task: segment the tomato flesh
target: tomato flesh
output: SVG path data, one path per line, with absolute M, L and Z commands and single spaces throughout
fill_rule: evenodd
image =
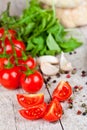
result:
M 64 101 L 68 99 L 71 95 L 72 93 L 72 89 L 69 83 L 64 81 L 61 81 L 54 90 L 52 96 L 52 98 L 56 98 L 60 101 Z
M 44 102 L 44 96 L 41 92 L 41 94 L 17 94 L 17 99 L 19 103 L 22 107 L 27 108 L 35 105 L 40 104 Z
M 50 122 L 54 122 L 60 119 L 62 115 L 62 107 L 58 100 L 56 99 L 54 99 L 48 104 L 47 109 L 44 115 L 43 119 L 44 119 Z
M 36 105 L 32 107 L 30 107 L 26 109 L 19 110 L 19 113 L 25 118 L 30 120 L 34 120 L 42 118 L 46 110 L 46 105 L 47 107 L 46 103 L 41 103 L 43 104 Z

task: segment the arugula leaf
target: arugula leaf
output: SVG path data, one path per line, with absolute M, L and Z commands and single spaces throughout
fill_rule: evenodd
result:
M 61 52 L 61 50 L 57 43 L 51 34 L 52 33 L 50 33 L 47 38 L 47 39 L 46 43 L 47 41 L 47 45 L 49 49 L 50 50 L 54 50 L 59 53 Z
M 65 52 L 73 51 L 74 49 L 79 47 L 83 44 L 80 42 L 78 42 L 75 38 L 71 38 L 67 41 L 59 44 L 60 46 L 63 50 Z

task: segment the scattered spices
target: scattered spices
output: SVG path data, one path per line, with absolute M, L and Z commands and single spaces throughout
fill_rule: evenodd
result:
M 81 73 L 82 78 L 83 77 L 87 76 L 87 72 L 83 70 Z
M 72 103 L 73 103 L 73 99 L 70 97 L 67 101 L 69 104 Z
M 67 74 L 70 72 L 68 71 L 63 72 L 66 74 Z
M 77 70 L 75 67 L 72 71 L 72 74 L 76 74 Z
M 73 108 L 73 103 L 70 103 L 68 108 L 71 109 Z
M 85 97 L 85 95 L 82 96 Z
M 69 52 L 70 55 L 78 53 L 75 51 L 73 52 Z
M 58 79 L 60 77 L 60 73 L 57 73 L 56 76 Z
M 56 83 L 56 80 L 53 80 L 53 83 Z
M 83 87 L 81 86 L 74 86 L 73 91 L 73 92 L 77 92 L 83 89 Z
M 81 114 L 85 116 L 87 113 L 86 111 Z
M 82 102 L 81 107 L 85 107 L 84 108 L 87 106 L 84 102 L 83 104 Z
M 47 79 L 46 79 L 48 83 L 51 79 L 51 78 L 49 75 Z
M 87 81 L 85 84 L 87 85 Z
M 74 51 L 74 55 L 75 54 L 78 52 Z
M 70 78 L 71 76 L 72 75 L 68 74 L 67 73 L 66 78 Z
M 73 100 L 71 96 L 67 101 L 69 105 L 68 108 L 71 109 L 73 108 Z
M 72 52 L 69 52 L 70 55 L 72 55 Z
M 78 110 L 77 113 L 77 115 L 81 115 L 82 114 L 81 110 Z

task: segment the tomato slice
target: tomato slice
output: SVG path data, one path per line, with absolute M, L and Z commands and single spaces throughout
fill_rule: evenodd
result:
M 36 105 L 40 104 L 44 102 L 44 94 L 40 93 L 42 94 L 17 94 L 17 99 L 19 103 L 22 107 L 26 108 Z
M 55 99 L 52 100 L 48 105 L 45 113 L 43 119 L 44 119 L 50 122 L 54 122 L 60 119 L 62 115 L 63 111 L 62 112 L 62 107 L 59 101 L 55 98 Z
M 26 109 L 19 110 L 19 113 L 25 118 L 30 120 L 34 120 L 42 118 L 46 110 L 47 103 L 46 105 L 45 101 L 44 103 L 33 106 Z
M 72 93 L 72 89 L 70 85 L 67 81 L 65 82 L 66 81 L 61 81 L 54 90 L 52 96 L 52 98 L 56 98 L 60 101 L 64 101 L 68 99 L 71 95 Z

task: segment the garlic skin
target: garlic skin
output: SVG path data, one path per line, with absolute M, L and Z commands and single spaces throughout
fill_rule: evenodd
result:
M 72 71 L 73 68 L 71 62 L 68 61 L 65 56 L 63 52 L 61 53 L 60 64 L 60 70 L 65 71 Z
M 48 55 L 44 56 L 40 56 L 38 59 L 37 57 L 37 63 L 40 64 L 43 62 L 46 62 L 52 64 L 58 64 L 59 62 L 58 58 L 54 56 Z
M 51 64 L 47 62 L 41 62 L 40 67 L 41 70 L 43 74 L 50 76 L 55 75 L 59 72 L 59 67 Z

